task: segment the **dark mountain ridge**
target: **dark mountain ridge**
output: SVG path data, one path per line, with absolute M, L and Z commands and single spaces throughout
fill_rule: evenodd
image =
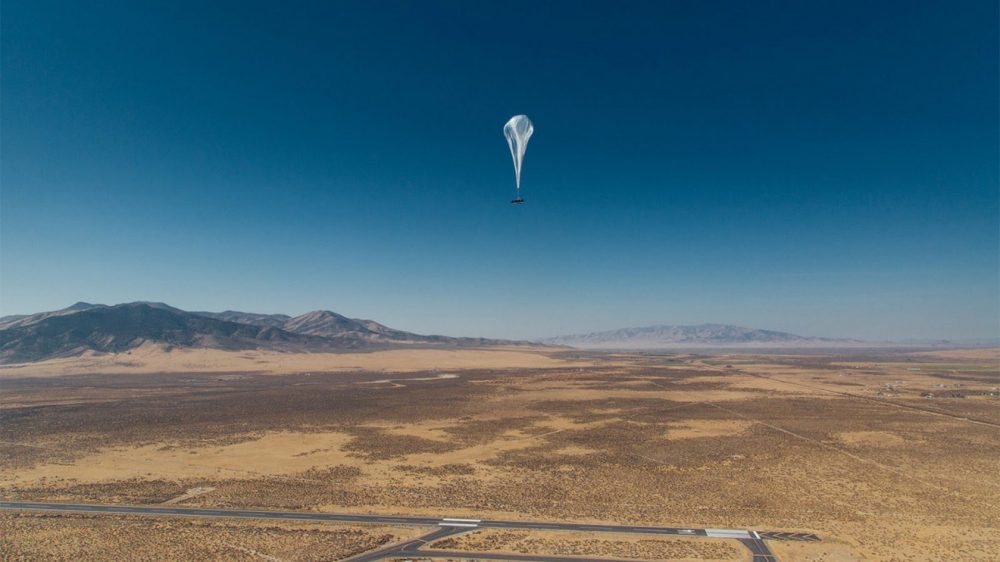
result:
M 296 317 L 227 311 L 221 313 L 187 312 L 162 303 L 136 302 L 111 306 L 80 303 L 57 311 L 0 318 L 0 363 L 30 362 L 59 357 L 75 356 L 86 352 L 115 353 L 127 351 L 148 342 L 170 347 L 225 349 L 229 350 L 268 349 L 283 351 L 323 351 L 381 349 L 403 346 L 465 347 L 522 344 L 526 343 L 476 338 L 455 338 L 443 336 L 426 336 L 392 329 L 373 321 L 352 319 L 329 311 L 315 311 Z
M 76 311 L 53 314 L 0 329 L 0 359 L 4 362 L 25 362 L 57 357 L 78 355 L 86 351 L 117 353 L 129 350 L 148 342 L 180 347 L 206 347 L 224 349 L 284 348 L 289 349 L 333 349 L 338 347 L 334 342 L 321 338 L 287 332 L 277 328 L 224 321 L 196 315 L 173 309 L 155 307 L 146 303 L 132 303 L 113 306 L 97 306 Z
M 192 312 L 192 314 L 221 320 L 248 324 L 268 326 L 280 328 L 292 317 L 284 314 L 264 314 L 250 313 L 229 310 L 218 313 L 200 311 Z

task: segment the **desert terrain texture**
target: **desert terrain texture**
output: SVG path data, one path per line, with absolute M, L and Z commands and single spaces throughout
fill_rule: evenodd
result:
M 634 353 L 585 352 L 562 349 L 422 349 L 335 354 L 142 348 L 125 353 L 0 366 L 0 496 L 2 500 L 318 511 L 687 527 L 795 531 L 820 535 L 822 542 L 768 541 L 782 561 L 884 560 L 997 560 L 1000 537 L 1000 350 L 852 350 Z M 374 525 L 2 511 L 0 515 L 0 560 L 338 560 L 418 536 L 429 529 Z M 652 560 L 737 561 L 751 559 L 738 542 L 719 539 L 472 528 L 431 546 L 447 550 Z

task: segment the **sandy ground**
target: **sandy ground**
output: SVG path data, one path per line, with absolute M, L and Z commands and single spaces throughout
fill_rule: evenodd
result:
M 446 350 L 438 349 L 418 349 L 379 351 L 364 353 L 282 353 L 270 351 L 228 351 L 208 349 L 176 349 L 168 351 L 155 346 L 143 346 L 126 354 L 91 355 L 38 362 L 0 365 L 0 377 L 53 376 L 77 374 L 194 373 L 210 373 L 245 372 L 279 374 L 314 372 L 344 372 L 357 371 L 380 372 L 415 372 L 439 369 L 506 369 L 529 368 L 579 367 L 589 366 L 589 362 L 560 360 L 551 356 L 551 350 L 523 348 L 469 349 Z
M 356 526 L 321 523 L 206 519 L 189 518 L 177 519 L 79 514 L 0 513 L 0 560 L 71 560 L 75 561 L 144 560 L 190 560 L 299 562 L 341 559 L 378 547 L 419 535 L 430 530 L 417 527 Z
M 667 431 L 667 439 L 704 438 L 738 435 L 749 428 L 753 423 L 743 420 L 683 420 L 672 424 Z
M 771 541 L 768 545 L 781 562 L 859 562 L 866 559 L 852 551 L 851 547 L 835 540 L 828 540 L 818 543 L 813 542 L 779 541 Z
M 414 479 L 401 474 L 396 469 L 400 466 L 412 466 L 423 470 L 490 461 L 507 452 L 528 449 L 544 442 L 544 437 L 565 429 L 589 429 L 607 422 L 577 424 L 566 418 L 552 417 L 537 426 L 548 430 L 537 435 L 511 430 L 499 434 L 489 441 L 455 448 L 453 438 L 444 430 L 461 426 L 427 422 L 404 425 L 377 424 L 372 426 L 390 436 L 409 437 L 440 444 L 442 451 L 406 454 L 390 459 L 373 459 L 353 453 L 348 446 L 356 438 L 349 433 L 325 431 L 294 432 L 290 431 L 268 432 L 238 443 L 192 447 L 168 443 L 160 443 L 135 447 L 105 448 L 70 463 L 59 461 L 40 465 L 27 472 L 11 471 L 0 475 L 0 486 L 51 485 L 70 483 L 88 484 L 145 479 L 198 479 L 254 477 L 266 476 L 305 481 L 310 479 L 293 476 L 312 470 L 350 467 L 358 470 L 367 477 L 385 482 L 392 480 L 410 482 Z M 568 445 L 553 452 L 559 455 L 583 455 L 597 452 L 585 447 Z M 198 493 L 187 493 L 182 499 L 189 499 L 211 491 L 198 488 Z
M 959 349 L 934 351 L 915 353 L 914 355 L 929 357 L 968 360 L 986 360 L 994 362 L 994 364 L 1000 363 L 1000 348 L 975 348 L 971 349 Z
M 377 359 L 402 370 L 414 353 L 443 372 L 406 376 L 323 374 L 193 376 L 185 374 L 85 375 L 4 379 L 4 407 L 0 412 L 0 497 L 23 500 L 163 503 L 205 507 L 299 509 L 814 532 L 825 538 L 822 543 L 769 543 L 785 562 L 853 560 L 996 560 L 1000 455 L 1000 398 L 991 392 L 1000 380 L 1000 371 L 988 358 L 962 359 L 918 355 L 862 356 L 623 357 L 621 362 L 595 357 L 595 367 L 579 367 L 530 351 L 414 350 Z M 480 535 L 506 551 L 613 551 L 653 557 L 705 559 L 719 553 L 686 553 L 619 537 Z M 20 519 L 14 531 L 79 543 L 82 524 Z M 434 362 L 468 353 L 462 360 L 488 359 L 494 367 L 523 354 L 547 367 L 464 371 Z M 265 540 L 240 546 L 278 557 L 291 542 L 287 533 L 267 531 Z M 194 543 L 218 530 L 186 528 L 181 535 Z M 132 527 L 111 526 L 127 538 Z
M 168 444 L 156 444 L 130 448 L 111 448 L 89 455 L 70 465 L 58 462 L 39 466 L 30 474 L 7 473 L 0 481 L 24 484 L 31 482 L 73 481 L 87 483 L 144 478 L 182 478 L 235 477 L 260 474 L 273 475 L 287 475 L 305 471 L 318 466 L 335 465 L 350 459 L 341 449 L 352 437 L 347 434 L 330 432 L 318 433 L 277 432 L 265 434 L 259 438 L 225 446 L 191 447 L 175 447 Z
M 911 442 L 911 441 L 897 434 L 887 431 L 856 431 L 854 432 L 845 432 L 836 434 L 835 437 L 844 444 L 849 446 L 866 447 L 900 447 L 905 446 Z
M 486 529 L 438 541 L 429 548 L 525 554 L 541 554 L 569 556 L 592 556 L 644 560 L 669 560 L 675 562 L 741 562 L 747 558 L 744 549 L 733 541 L 717 539 L 670 537 L 658 537 L 620 533 L 609 533 L 590 536 L 564 532 L 540 531 L 511 531 L 495 529 Z

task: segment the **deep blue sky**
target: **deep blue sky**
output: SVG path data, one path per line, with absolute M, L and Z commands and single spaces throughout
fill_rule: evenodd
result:
M 2 206 L 0 212 L 0 314 L 59 308 L 78 300 L 109 303 L 154 299 L 187 309 L 300 313 L 320 307 L 414 331 L 464 335 L 530 337 L 661 323 L 726 322 L 813 335 L 873 338 L 1000 337 L 1000 204 L 998 194 L 998 12 L 996 1 L 563 2 L 64 2 L 4 0 L 2 18 Z M 522 207 L 512 207 L 513 171 L 501 127 L 515 113 L 528 113 L 537 127 L 524 163 Z

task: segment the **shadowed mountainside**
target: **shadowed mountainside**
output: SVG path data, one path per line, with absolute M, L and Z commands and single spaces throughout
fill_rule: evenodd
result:
M 324 351 L 376 349 L 405 346 L 473 347 L 525 343 L 477 338 L 455 338 L 443 336 L 426 336 L 392 329 L 370 320 L 354 320 L 329 311 L 315 311 L 296 317 L 227 311 L 222 313 L 188 312 L 160 303 L 137 302 L 111 306 L 80 303 L 57 311 L 0 318 L 0 363 L 30 362 L 59 357 L 77 356 L 87 352 L 118 353 L 133 349 L 148 342 L 169 347 L 208 348 L 233 350 L 268 349 L 283 351 Z
M 284 314 L 264 314 L 250 313 L 235 311 L 226 311 L 217 313 L 201 311 L 196 311 L 191 313 L 193 314 L 221 320 L 246 324 L 268 326 L 282 329 L 284 325 L 291 317 Z
M 346 334 L 353 334 L 379 341 L 398 343 L 415 343 L 474 345 L 491 345 L 524 343 L 505 340 L 495 340 L 482 338 L 452 337 L 433 335 L 421 335 L 394 329 L 371 320 L 349 318 L 333 312 L 324 310 L 317 310 L 286 320 L 281 326 L 284 330 L 295 333 L 329 338 L 342 336 Z

